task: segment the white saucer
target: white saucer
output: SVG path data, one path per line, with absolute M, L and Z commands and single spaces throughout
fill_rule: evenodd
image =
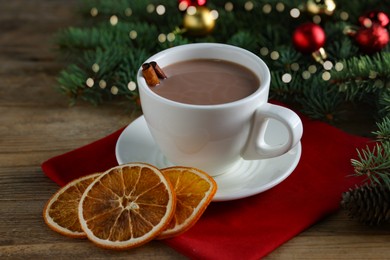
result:
M 269 159 L 249 161 L 243 160 L 239 162 L 228 172 L 214 177 L 218 187 L 217 191 L 212 201 L 225 201 L 243 198 L 257 194 L 270 189 L 284 180 L 291 174 L 296 167 L 300 159 L 301 153 L 301 143 L 300 143 L 287 153 L 281 156 Z M 119 164 L 131 162 L 144 162 L 152 164 L 159 168 L 164 168 L 170 166 L 174 166 L 161 153 L 155 143 L 150 133 L 143 115 L 128 125 L 117 140 L 116 147 L 116 158 Z M 270 121 L 267 132 L 271 144 L 273 136 L 283 134 L 284 129 L 276 122 Z

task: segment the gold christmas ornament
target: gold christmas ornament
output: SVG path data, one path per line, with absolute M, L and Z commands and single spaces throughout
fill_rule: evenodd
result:
M 334 0 L 308 0 L 306 3 L 306 10 L 310 13 L 314 15 L 322 14 L 331 15 L 333 14 L 336 8 L 336 4 L 335 4 Z
M 184 32 L 190 35 L 195 36 L 204 36 L 212 32 L 215 26 L 215 20 L 211 12 L 207 7 L 201 6 L 191 6 L 188 7 L 184 16 L 183 21 Z

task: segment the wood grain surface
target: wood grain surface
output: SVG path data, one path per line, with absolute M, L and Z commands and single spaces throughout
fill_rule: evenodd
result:
M 112 103 L 95 107 L 88 104 L 80 103 L 73 107 L 68 107 L 68 100 L 55 89 L 58 72 L 64 67 L 63 63 L 57 60 L 56 47 L 53 43 L 53 34 L 62 28 L 77 24 L 79 20 L 76 10 L 78 1 L 52 0 L 0 0 L 0 259 L 130 259 L 177 259 L 186 258 L 161 242 L 155 241 L 136 249 L 122 252 L 105 250 L 98 248 L 88 241 L 66 238 L 50 230 L 43 221 L 42 212 L 45 203 L 59 187 L 45 176 L 40 167 L 41 163 L 51 157 L 58 155 L 96 140 L 130 123 L 135 115 Z M 367 227 L 349 219 L 343 210 L 323 220 L 289 241 L 267 256 L 267 259 L 390 259 L 390 226 L 377 228 Z

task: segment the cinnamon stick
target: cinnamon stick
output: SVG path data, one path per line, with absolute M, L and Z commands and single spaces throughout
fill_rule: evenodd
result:
M 158 85 L 160 82 L 156 72 L 152 65 L 150 63 L 146 63 L 142 65 L 142 73 L 148 86 L 152 87 Z
M 163 79 L 167 78 L 166 74 L 163 71 L 155 61 L 151 61 L 153 62 L 150 62 L 150 64 L 154 69 L 156 73 L 159 78 Z

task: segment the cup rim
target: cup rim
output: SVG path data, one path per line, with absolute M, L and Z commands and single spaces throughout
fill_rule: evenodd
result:
M 212 47 L 219 47 L 232 50 L 238 50 L 243 53 L 243 56 L 247 56 L 255 60 L 265 71 L 263 72 L 265 77 L 260 79 L 260 85 L 258 89 L 253 93 L 241 99 L 234 101 L 220 104 L 204 105 L 184 103 L 179 102 L 168 99 L 157 94 L 150 89 L 142 75 L 142 65 L 139 69 L 137 75 L 137 83 L 139 91 L 143 88 L 144 93 L 155 99 L 158 99 L 159 101 L 169 105 L 185 108 L 208 109 L 217 109 L 233 107 L 242 105 L 244 103 L 250 102 L 255 99 L 262 95 L 263 92 L 268 91 L 270 84 L 271 75 L 268 67 L 264 61 L 260 57 L 249 51 L 240 47 L 235 46 L 227 44 L 217 43 L 190 43 L 169 48 L 159 52 L 153 55 L 147 59 L 144 63 L 150 62 L 156 60 L 161 57 L 167 55 L 171 52 L 177 50 L 183 50 L 188 49 L 190 50 L 194 48 L 200 49 L 204 49 Z M 228 59 L 225 61 L 234 62 Z M 257 74 L 257 73 L 250 68 L 246 67 L 250 69 Z M 267 100 L 268 98 L 268 92 L 267 94 Z

